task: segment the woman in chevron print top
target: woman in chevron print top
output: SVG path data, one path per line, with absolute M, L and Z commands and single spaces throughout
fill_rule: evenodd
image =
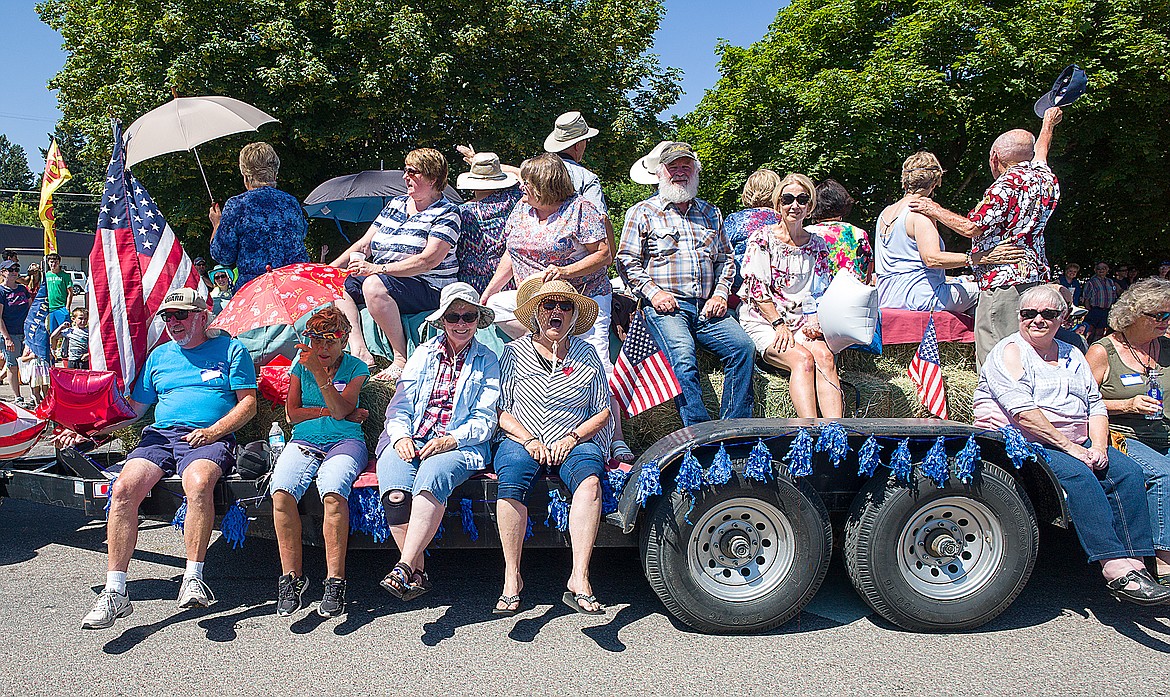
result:
M 612 435 L 609 392 L 604 368 L 592 346 L 576 336 L 588 331 L 597 319 L 598 303 L 574 290 L 568 282 L 557 280 L 545 282 L 538 276 L 523 283 L 518 291 L 515 317 L 533 332 L 506 345 L 501 360 L 500 441 L 493 460 L 498 479 L 497 519 L 506 565 L 503 592 L 493 612 L 512 616 L 518 611 L 523 582 L 520 576 L 520 561 L 527 520 L 527 501 L 533 480 L 542 469 L 555 470 L 570 491 L 571 501 L 568 526 L 573 552 L 573 567 L 563 599 L 566 604 L 585 615 L 605 613 L 592 592 L 588 569 L 601 515 L 601 478 Z

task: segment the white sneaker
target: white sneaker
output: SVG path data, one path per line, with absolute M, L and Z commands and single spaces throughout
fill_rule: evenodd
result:
M 82 629 L 101 629 L 108 628 L 114 625 L 116 619 L 130 616 L 133 611 L 133 607 L 127 595 L 105 588 L 98 596 L 94 605 L 84 618 L 82 624 Z
M 216 601 L 215 597 L 210 588 L 201 579 L 194 577 L 184 577 L 177 603 L 180 608 L 206 608 Z

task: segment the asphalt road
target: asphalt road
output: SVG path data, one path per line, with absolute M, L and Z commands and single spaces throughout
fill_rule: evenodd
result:
M 1036 571 L 1024 593 L 1002 616 L 979 630 L 957 635 L 923 635 L 899 631 L 871 613 L 850 587 L 836 549 L 832 571 L 815 600 L 800 616 L 777 630 L 761 636 L 705 636 L 673 621 L 650 591 L 634 550 L 600 550 L 594 561 L 594 590 L 610 611 L 601 618 L 576 615 L 558 602 L 569 559 L 566 551 L 531 551 L 525 556 L 525 611 L 515 618 L 494 618 L 489 611 L 498 593 L 502 561 L 496 553 L 438 550 L 428 560 L 435 591 L 406 605 L 376 587 L 393 560 L 380 552 L 351 553 L 349 616 L 327 621 L 305 611 L 290 619 L 275 617 L 273 600 L 278 564 L 274 542 L 251 538 L 243 550 L 233 550 L 215 535 L 208 559 L 207 578 L 220 600 L 211 609 L 178 611 L 174 603 L 183 566 L 181 539 L 168 525 L 145 522 L 128 585 L 136 612 L 107 631 L 82 631 L 78 626 L 104 579 L 104 527 L 72 511 L 7 500 L 0 507 L 0 694 L 152 694 L 311 693 L 335 694 L 472 692 L 478 694 L 924 694 L 1169 694 L 1170 610 L 1121 605 L 1109 596 L 1071 534 L 1046 528 Z M 305 565 L 315 582 L 306 596 L 318 601 L 324 559 L 319 550 L 308 551 Z

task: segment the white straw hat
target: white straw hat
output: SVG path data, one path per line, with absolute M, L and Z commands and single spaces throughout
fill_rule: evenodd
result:
M 505 189 L 517 184 L 518 178 L 514 174 L 503 171 L 499 157 L 495 153 L 487 152 L 475 153 L 472 159 L 470 171 L 459 175 L 457 181 L 457 188 L 468 191 Z

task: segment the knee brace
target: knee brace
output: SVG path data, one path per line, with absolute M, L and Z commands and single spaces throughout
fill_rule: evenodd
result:
M 389 526 L 406 524 L 409 520 L 411 501 L 412 496 L 410 492 L 399 490 L 390 490 L 383 496 L 382 501 L 386 521 Z M 395 494 L 401 495 L 401 499 L 394 502 Z

